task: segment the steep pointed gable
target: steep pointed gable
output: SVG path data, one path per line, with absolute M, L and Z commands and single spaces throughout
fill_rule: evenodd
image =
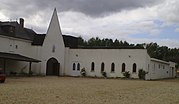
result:
M 50 28 L 52 25 L 52 24 L 56 24 L 58 27 L 60 33 L 61 33 L 62 35 L 61 30 L 58 17 L 56 7 L 53 12 L 53 13 L 49 26 L 47 33 L 47 35 Z
M 47 71 L 47 66 L 46 68 L 48 61 L 49 60 L 52 58 L 55 58 L 58 62 L 60 65 L 60 74 L 62 75 L 64 73 L 65 59 L 65 47 L 60 26 L 57 13 L 56 9 L 54 9 L 54 11 L 48 28 L 47 33 L 45 37 L 44 42 L 42 46 L 42 51 L 41 49 L 42 53 L 41 52 L 42 67 L 41 65 L 42 69 L 44 69 L 46 69 L 46 71 L 44 70 L 44 73 L 48 72 Z
M 57 39 L 60 41 L 58 42 L 62 42 L 59 44 L 63 44 L 64 47 L 64 42 L 62 36 L 62 34 L 59 21 L 56 8 L 55 8 L 50 22 L 47 32 L 47 34 L 44 41 L 48 39 L 48 40 L 53 41 L 55 40 L 53 39 Z

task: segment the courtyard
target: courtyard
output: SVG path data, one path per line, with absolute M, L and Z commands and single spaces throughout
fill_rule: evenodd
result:
M 3 104 L 179 104 L 179 79 L 171 79 L 155 81 L 132 80 L 120 79 L 106 79 L 84 78 L 62 77 L 9 77 L 4 84 L 0 84 L 0 103 Z

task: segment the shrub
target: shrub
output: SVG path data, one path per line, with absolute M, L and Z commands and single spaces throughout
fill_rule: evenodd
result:
M 101 73 L 103 77 L 107 77 L 107 73 L 104 71 L 101 72 Z
M 143 69 L 139 69 L 138 74 L 139 79 L 144 79 L 145 81 L 145 75 L 149 72 L 145 72 Z
M 86 76 L 86 73 L 85 68 L 82 68 L 80 73 L 82 77 L 83 76 Z
M 124 72 L 123 75 L 125 78 L 130 78 L 130 74 L 128 70 L 127 72 Z

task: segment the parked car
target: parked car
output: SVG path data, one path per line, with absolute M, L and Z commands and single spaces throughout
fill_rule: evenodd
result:
M 0 69 L 0 83 L 4 83 L 6 78 L 6 73 L 5 75 L 4 70 Z

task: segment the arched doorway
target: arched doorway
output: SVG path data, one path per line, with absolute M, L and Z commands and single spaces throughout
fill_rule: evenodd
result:
M 46 75 L 53 76 L 59 76 L 60 75 L 59 71 L 60 73 L 59 69 L 60 71 L 59 67 L 60 69 L 60 63 L 58 63 L 58 61 L 54 58 L 50 58 L 47 62 L 46 71 Z

